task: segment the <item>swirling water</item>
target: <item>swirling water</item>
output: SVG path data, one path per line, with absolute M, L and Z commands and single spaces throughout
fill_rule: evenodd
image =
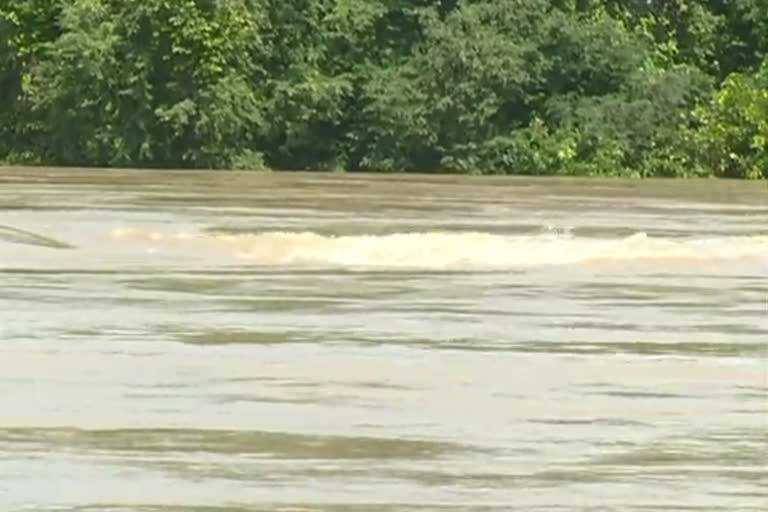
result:
M 442 177 L 27 169 L 0 169 L 0 511 L 291 511 L 500 510 L 755 511 L 768 509 L 768 193 L 765 183 Z

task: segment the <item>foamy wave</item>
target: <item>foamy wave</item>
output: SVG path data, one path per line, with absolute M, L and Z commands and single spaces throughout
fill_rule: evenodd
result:
M 458 267 L 507 267 L 541 265 L 559 265 L 591 262 L 652 261 L 696 262 L 748 259 L 768 260 L 768 236 L 727 237 L 700 239 L 653 238 L 640 233 L 624 238 L 600 239 L 557 234 L 523 235 L 503 235 L 463 232 L 455 233 L 434 232 L 368 235 L 327 236 L 309 232 L 268 232 L 256 234 L 170 234 L 132 229 L 120 229 L 113 232 L 114 239 L 138 241 L 151 247 L 173 247 L 186 251 L 219 249 L 239 259 L 262 265 L 318 265 L 437 268 Z

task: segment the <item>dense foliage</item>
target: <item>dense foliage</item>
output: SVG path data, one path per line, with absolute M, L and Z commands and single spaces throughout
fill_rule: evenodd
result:
M 640 176 L 710 175 L 753 178 L 768 177 L 768 10 L 764 0 L 4 0 L 0 5 L 0 161 L 85 166 L 445 171 L 475 173 L 544 174 L 614 174 Z

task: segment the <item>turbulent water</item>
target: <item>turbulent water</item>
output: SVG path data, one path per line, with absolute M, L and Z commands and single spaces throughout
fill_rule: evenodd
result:
M 717 181 L 646 181 L 0 169 L 0 511 L 318 511 L 483 510 L 768 511 L 768 188 L 765 184 Z

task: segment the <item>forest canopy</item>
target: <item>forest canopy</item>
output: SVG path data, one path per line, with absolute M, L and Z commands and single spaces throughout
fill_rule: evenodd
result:
M 165 168 L 209 168 L 451 172 L 485 174 L 768 177 L 768 7 L 763 0 L 4 0 L 0 6 L 0 161 L 11 164 Z

